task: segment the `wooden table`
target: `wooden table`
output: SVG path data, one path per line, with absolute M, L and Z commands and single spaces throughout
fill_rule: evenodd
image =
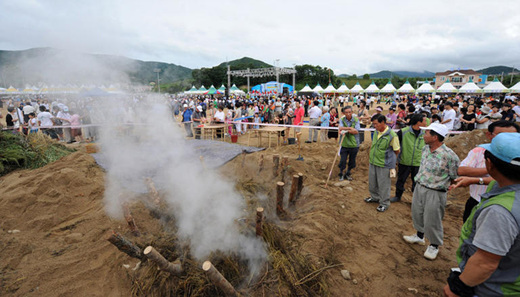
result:
M 271 134 L 272 134 L 276 133 L 278 137 L 277 148 L 280 144 L 281 131 L 282 132 L 287 130 L 287 128 L 285 127 L 279 127 L 271 126 L 273 127 L 266 126 L 268 127 L 263 127 L 259 129 L 251 130 L 250 131 L 248 141 L 248 146 L 250 142 L 251 132 L 252 132 L 258 135 L 259 140 L 258 141 L 258 146 L 261 146 L 261 140 L 263 132 L 266 132 L 268 136 L 269 140 L 269 149 L 271 146 Z
M 224 124 L 205 124 L 202 128 L 201 126 L 202 132 L 202 137 L 203 137 L 209 132 L 211 136 L 211 139 L 214 140 L 217 130 L 221 129 L 222 131 L 222 139 L 224 139 L 226 125 Z

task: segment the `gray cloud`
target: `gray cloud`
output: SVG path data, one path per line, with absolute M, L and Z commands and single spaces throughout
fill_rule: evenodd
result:
M 194 68 L 215 66 L 223 61 L 248 56 L 270 63 L 279 58 L 281 66 L 306 63 L 330 67 L 338 73 L 364 73 L 382 70 L 420 70 L 441 71 L 449 67 L 477 68 L 500 64 L 511 65 L 520 64 L 520 20 L 511 13 L 520 9 L 520 1 L 499 0 L 491 2 L 483 0 L 437 1 L 433 4 L 422 1 L 352 1 L 328 0 L 319 2 L 303 1 L 242 1 L 236 0 L 214 1 L 124 1 L 120 0 L 79 2 L 67 1 L 20 0 L 0 2 L 2 14 L 0 21 L 0 49 L 15 50 L 37 47 L 52 47 L 83 52 L 122 55 L 137 59 L 162 61 Z

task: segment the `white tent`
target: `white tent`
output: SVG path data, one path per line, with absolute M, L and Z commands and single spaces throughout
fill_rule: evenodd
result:
M 408 80 L 396 91 L 399 93 L 411 93 L 415 92 L 415 90 L 411 85 Z
M 342 84 L 337 90 L 338 93 L 348 93 L 349 91 L 349 90 L 345 83 L 342 83 Z
M 306 84 L 305 87 L 300 90 L 300 92 L 313 92 L 313 90 L 308 86 L 310 85 Z
M 230 93 L 236 95 L 245 95 L 245 92 L 241 90 L 237 87 L 236 86 L 234 83 L 230 89 Z
M 366 93 L 378 93 L 380 90 L 377 86 L 373 80 L 372 82 L 365 90 Z
M 330 94 L 331 93 L 337 93 L 337 91 L 335 87 L 331 84 L 329 82 L 329 85 L 325 88 L 324 93 Z
M 508 92 L 508 89 L 499 81 L 497 77 L 495 77 L 494 81 L 489 84 L 483 88 L 483 93 L 503 93 Z
M 427 80 L 426 82 L 421 85 L 417 90 L 416 92 L 419 93 L 434 93 L 435 91 L 435 90 Z
M 515 84 L 515 85 L 510 88 L 510 92 L 513 93 L 520 93 L 520 80 L 519 82 Z
M 313 92 L 319 93 L 323 93 L 324 91 L 324 90 L 319 83 L 318 83 L 314 89 L 313 88 Z
M 358 81 L 355 86 L 350 90 L 352 94 L 353 93 L 363 93 L 364 91 L 364 90 L 360 85 Z
M 448 80 L 444 83 L 438 88 L 437 87 L 437 92 L 440 93 L 455 93 L 458 91 L 450 82 L 448 77 Z
M 459 90 L 460 93 L 475 93 L 483 91 L 470 79 L 470 81 L 462 86 Z
M 390 80 L 389 80 L 385 86 L 379 91 L 382 93 L 392 93 L 396 92 L 396 88 L 393 85 Z

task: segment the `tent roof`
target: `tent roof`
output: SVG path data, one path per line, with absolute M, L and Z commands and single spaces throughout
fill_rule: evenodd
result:
M 329 82 L 329 85 L 325 88 L 324 93 L 336 93 L 337 91 L 335 87 L 331 84 Z
M 200 89 L 197 90 L 200 92 L 204 92 L 208 90 L 204 87 L 204 86 L 203 84 Z
M 458 91 L 449 81 L 448 79 L 447 81 L 438 88 L 437 87 L 437 92 L 442 93 L 454 93 Z
M 360 93 L 364 91 L 364 90 L 359 83 L 358 81 L 355 86 L 350 90 L 353 93 Z
M 421 85 L 417 90 L 417 93 L 431 93 L 435 92 L 435 90 L 427 80 L 426 82 Z
M 513 86 L 510 89 L 511 92 L 514 93 L 520 93 L 520 81 L 518 82 Z
M 376 93 L 380 91 L 380 90 L 377 86 L 373 80 L 372 82 L 365 90 L 366 93 Z
M 399 93 L 411 93 L 415 92 L 415 90 L 411 85 L 408 80 L 396 91 Z
M 237 84 L 233 84 L 231 88 L 230 87 L 230 91 L 241 90 L 235 85 Z
M 393 85 L 390 80 L 389 80 L 387 84 L 379 91 L 382 93 L 393 93 L 397 90 L 396 89 Z
M 483 88 L 483 92 L 486 93 L 501 93 L 506 92 L 509 90 L 495 77 L 494 81 L 489 84 Z
M 316 92 L 317 93 L 323 93 L 324 91 L 324 90 L 319 83 L 318 83 L 312 91 Z
M 349 92 L 349 89 L 344 82 L 342 84 L 337 90 L 338 93 L 345 93 Z
M 300 92 L 313 92 L 313 91 L 307 83 L 304 87 L 304 88 L 301 89 Z
M 220 88 L 218 90 L 222 92 L 225 92 L 226 88 L 223 84 L 222 84 Z
M 470 81 L 462 86 L 459 90 L 459 92 L 466 93 L 471 93 L 480 92 L 481 90 L 471 79 Z

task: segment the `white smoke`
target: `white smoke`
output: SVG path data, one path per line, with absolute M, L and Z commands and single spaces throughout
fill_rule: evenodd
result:
M 192 255 L 203 262 L 213 251 L 234 252 L 249 262 L 251 272 L 255 275 L 266 258 L 266 252 L 262 241 L 254 237 L 248 237 L 240 233 L 236 220 L 246 214 L 243 209 L 245 204 L 241 196 L 235 192 L 233 184 L 219 176 L 218 172 L 211 170 L 204 170 L 198 157 L 185 146 L 184 129 L 174 122 L 169 108 L 162 98 L 157 96 L 144 98 L 136 105 L 131 108 L 128 103 L 106 101 L 102 108 L 104 114 L 111 119 L 102 129 L 100 143 L 103 154 L 108 162 L 107 183 L 105 198 L 108 215 L 121 218 L 121 193 L 128 190 L 146 193 L 145 178 L 152 177 L 156 185 L 160 186 L 166 200 L 176 219 L 178 230 L 178 237 L 185 242 L 189 242 Z M 133 113 L 134 125 L 127 126 L 122 125 L 129 112 Z

